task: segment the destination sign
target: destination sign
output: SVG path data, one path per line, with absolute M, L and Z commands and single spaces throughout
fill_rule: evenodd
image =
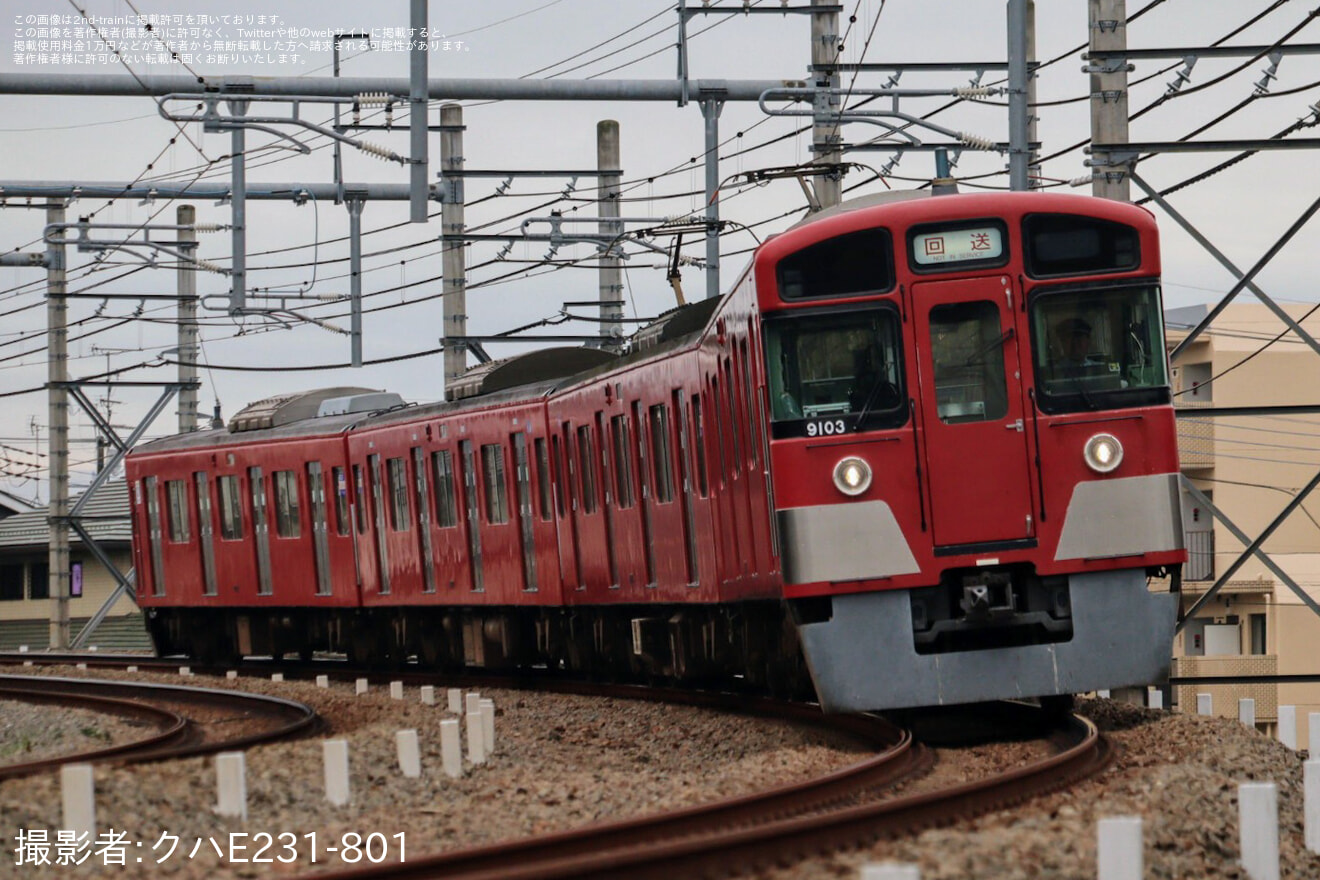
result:
M 1000 258 L 1004 254 L 1003 237 L 999 227 L 989 226 L 946 230 L 916 234 L 912 238 L 913 258 L 918 265 L 926 266 L 967 261 L 976 261 Z

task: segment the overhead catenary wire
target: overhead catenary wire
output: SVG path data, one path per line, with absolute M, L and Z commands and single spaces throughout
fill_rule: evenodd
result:
M 369 271 L 376 271 L 381 269 L 388 268 L 388 266 L 379 266 L 366 270 Z M 768 222 L 790 215 L 793 211 L 775 218 L 769 218 L 769 221 L 763 221 Z M 758 222 L 754 224 L 749 224 L 748 228 L 760 227 L 764 222 Z M 419 242 L 412 246 L 419 246 L 426 243 L 424 242 Z M 260 268 L 278 268 L 276 267 L 257 267 Z M 387 251 L 394 249 L 386 249 Z

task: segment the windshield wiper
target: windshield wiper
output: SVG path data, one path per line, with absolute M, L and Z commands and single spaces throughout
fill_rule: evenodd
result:
M 882 375 L 870 388 L 864 400 L 863 408 L 858 412 L 857 423 L 860 427 L 876 400 L 878 393 L 883 386 L 888 385 L 895 390 L 896 403 L 890 405 L 887 409 L 891 409 L 898 404 L 897 386 L 887 381 Z

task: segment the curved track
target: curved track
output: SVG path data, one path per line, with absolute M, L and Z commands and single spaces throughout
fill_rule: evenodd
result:
M 913 773 L 928 761 L 923 749 L 904 735 L 901 743 L 867 761 L 824 778 L 698 808 L 444 854 L 358 870 L 315 875 L 340 880 L 374 877 L 416 878 L 440 876 L 470 880 L 478 878 L 661 878 L 708 875 L 745 870 L 758 865 L 788 865 L 808 855 L 864 844 L 880 837 L 902 834 L 1003 808 L 1095 775 L 1112 758 L 1108 741 L 1085 718 L 1069 717 L 1059 735 L 1067 740 L 1061 751 L 1045 759 L 984 780 L 938 791 L 877 801 L 863 797 L 876 788 Z
M 0 676 L 0 698 L 84 708 L 156 725 L 157 732 L 136 741 L 83 752 L 0 767 L 0 780 L 52 770 L 65 763 L 117 761 L 123 763 L 136 763 L 208 754 L 296 736 L 314 730 L 320 719 L 311 708 L 301 703 L 269 696 L 225 690 L 144 683 L 41 676 Z M 238 728 L 236 733 L 226 732 L 225 728 Z

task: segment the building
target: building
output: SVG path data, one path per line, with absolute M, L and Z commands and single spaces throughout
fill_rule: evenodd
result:
M 48 647 L 51 610 L 48 579 L 49 533 L 46 509 L 28 510 L 0 519 L 0 650 L 14 650 L 23 644 L 36 651 Z M 124 481 L 109 483 L 96 493 L 83 511 L 87 531 L 123 573 L 132 568 L 128 493 Z M 75 532 L 70 538 L 71 589 L 70 616 L 75 637 L 116 589 L 117 581 L 79 540 Z M 142 615 L 129 595 L 121 596 L 86 643 L 104 650 L 121 649 L 151 651 Z
M 1320 471 L 1320 415 L 1195 418 L 1186 411 L 1206 407 L 1314 404 L 1320 388 L 1320 357 L 1263 304 L 1230 304 L 1173 364 L 1174 401 L 1179 411 L 1179 445 L 1183 475 L 1243 533 L 1244 540 L 1215 518 L 1203 502 L 1184 494 L 1184 517 L 1189 557 L 1183 584 L 1184 615 L 1226 573 L 1250 542 L 1257 539 Z M 1216 597 L 1195 614 L 1173 646 L 1175 676 L 1320 674 L 1320 617 L 1256 555 L 1232 572 Z M 1239 698 L 1254 698 L 1257 726 L 1274 731 L 1280 704 L 1297 706 L 1299 744 L 1307 742 L 1307 714 L 1320 710 L 1320 684 L 1180 686 L 1174 698 L 1183 711 L 1196 711 L 1197 693 L 1210 693 L 1216 715 L 1237 717 Z M 1320 493 L 1318 489 L 1278 526 L 1261 548 L 1313 600 L 1320 600 Z M 1171 310 L 1165 315 L 1171 350 L 1208 313 L 1205 306 Z M 1320 317 L 1311 306 L 1287 305 L 1287 311 L 1311 336 L 1320 336 Z

